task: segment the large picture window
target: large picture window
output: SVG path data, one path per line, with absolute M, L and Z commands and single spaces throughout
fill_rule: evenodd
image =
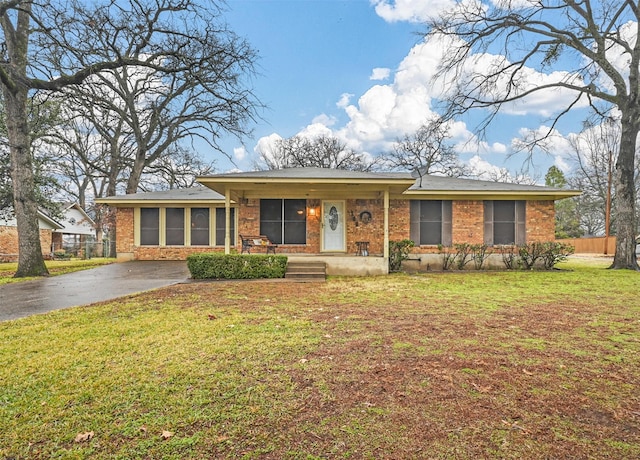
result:
M 166 210 L 165 241 L 166 245 L 185 245 L 185 212 L 184 208 L 167 208 Z
M 275 244 L 306 244 L 306 199 L 264 199 L 260 201 L 260 233 L 266 236 Z
M 140 208 L 140 245 L 159 245 L 160 227 L 160 212 L 159 208 Z
M 484 205 L 485 237 L 485 243 L 491 245 L 521 245 L 526 243 L 526 201 L 505 200 L 499 201 L 485 201 Z
M 416 245 L 439 245 L 450 246 L 452 243 L 452 202 L 447 200 L 412 200 L 410 203 L 410 237 Z

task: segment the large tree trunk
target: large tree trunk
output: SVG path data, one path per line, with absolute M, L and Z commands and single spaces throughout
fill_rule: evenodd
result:
M 138 149 L 135 160 L 133 162 L 127 184 L 126 191 L 127 194 L 132 194 L 137 192 L 143 172 L 145 167 L 148 163 L 145 150 Z
M 14 92 L 4 90 L 7 130 L 10 147 L 11 173 L 14 198 L 14 208 L 16 217 L 18 233 L 18 246 L 19 252 L 18 267 L 15 277 L 39 276 L 48 275 L 41 249 L 40 235 L 37 211 L 38 211 L 30 143 L 29 126 L 27 114 L 27 94 L 26 89 L 20 89 Z
M 622 130 L 620 148 L 615 169 L 614 183 L 616 194 L 615 204 L 616 218 L 616 250 L 613 265 L 609 268 L 639 270 L 636 254 L 636 236 L 637 228 L 635 206 L 636 202 L 635 197 L 634 173 L 635 169 L 635 155 L 636 145 L 639 129 L 637 125 L 640 114 L 638 108 L 624 111 L 621 122 Z
M 26 79 L 27 58 L 30 20 L 32 2 L 21 2 L 15 28 L 10 21 L 10 15 L 6 12 L 0 19 L 0 23 L 11 65 L 3 68 L 2 88 L 4 99 L 7 133 L 9 143 L 11 174 L 18 234 L 18 268 L 14 277 L 39 276 L 48 274 L 41 248 L 38 218 L 38 210 L 32 158 L 27 105 L 28 101 L 28 88 L 23 83 Z

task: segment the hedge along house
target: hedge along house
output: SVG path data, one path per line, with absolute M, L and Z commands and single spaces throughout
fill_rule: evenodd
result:
M 312 257 L 327 263 L 327 274 L 373 275 L 388 273 L 389 241 L 411 239 L 416 243 L 411 256 L 420 268 L 437 266 L 439 245 L 448 246 L 458 243 L 485 244 L 492 246 L 521 244 L 537 241 L 554 241 L 555 223 L 554 200 L 579 195 L 577 191 L 545 187 L 430 176 L 417 177 L 407 173 L 373 173 L 315 168 L 292 168 L 288 169 L 223 174 L 199 177 L 198 181 L 205 186 L 186 190 L 146 193 L 106 198 L 97 201 L 117 207 L 117 253 L 121 260 L 183 259 L 192 252 L 217 251 L 229 253 L 233 250 L 241 251 L 240 235 L 247 236 L 265 235 L 277 246 L 276 253 L 288 255 L 290 260 Z M 265 252 L 258 247 L 252 253 Z

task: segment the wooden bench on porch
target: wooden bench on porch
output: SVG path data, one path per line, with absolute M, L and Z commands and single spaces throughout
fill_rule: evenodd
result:
M 239 235 L 242 241 L 242 245 L 241 254 L 246 251 L 249 255 L 252 248 L 264 248 L 266 254 L 275 254 L 278 245 L 272 243 L 267 236 L 261 235 L 256 236 L 254 235 Z

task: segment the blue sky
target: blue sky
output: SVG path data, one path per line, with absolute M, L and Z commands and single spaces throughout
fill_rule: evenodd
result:
M 233 30 L 247 39 L 259 53 L 259 74 L 253 82 L 256 94 L 269 108 L 262 113 L 264 120 L 252 126 L 255 136 L 242 144 L 233 138 L 223 140 L 224 150 L 234 157 L 235 166 L 216 153 L 206 157 L 215 158 L 218 171 L 223 172 L 233 169 L 252 170 L 257 157 L 254 150 L 258 144 L 267 144 L 277 137 L 288 137 L 301 133 L 312 134 L 329 133 L 345 141 L 353 149 L 375 155 L 387 149 L 396 138 L 415 130 L 434 109 L 435 91 L 430 80 L 443 44 L 425 42 L 419 33 L 422 29 L 419 20 L 431 5 L 441 5 L 443 1 L 383 0 L 228 0 L 229 10 L 224 16 Z M 521 167 L 523 156 L 508 159 L 512 142 L 522 128 L 537 129 L 544 120 L 544 107 L 562 103 L 562 97 L 552 97 L 531 102 L 531 109 L 520 107 L 517 114 L 503 114 L 485 141 L 463 142 L 472 138 L 473 123 L 483 114 L 474 114 L 457 124 L 453 131 L 461 142 L 461 158 L 478 169 L 505 168 L 514 173 Z M 549 166 L 555 163 L 565 169 L 569 167 L 564 153 L 536 156 L 534 175 L 542 178 Z M 569 132 L 573 126 L 565 123 L 561 126 Z

